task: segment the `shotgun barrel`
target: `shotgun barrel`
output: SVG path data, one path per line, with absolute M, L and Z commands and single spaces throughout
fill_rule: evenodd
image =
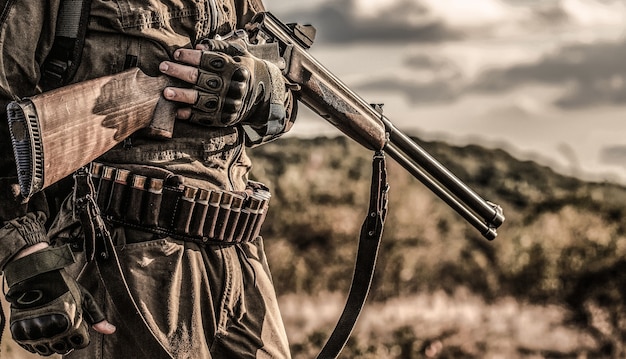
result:
M 505 220 L 501 207 L 491 202 L 485 200 L 459 179 L 408 136 L 401 132 L 380 110 L 363 99 L 313 57 L 308 51 L 313 41 L 315 31 L 310 27 L 293 24 L 284 24 L 271 13 L 265 12 L 257 15 L 247 30 L 252 42 L 258 44 L 277 43 L 284 64 L 283 73 L 291 81 L 300 86 L 299 100 L 346 135 L 368 149 L 385 151 L 404 168 L 478 230 L 486 238 L 491 240 L 497 237 L 497 229 Z

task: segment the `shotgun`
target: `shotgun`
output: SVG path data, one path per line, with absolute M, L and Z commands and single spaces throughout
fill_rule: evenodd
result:
M 162 98 L 162 89 L 173 81 L 165 76 L 149 77 L 137 69 L 131 69 L 121 73 L 67 86 L 19 101 L 12 102 L 6 107 L 22 195 L 26 198 L 67 176 L 97 158 L 135 132 L 141 130 L 157 138 L 170 138 L 173 130 L 175 107 L 172 103 Z M 253 48 L 276 48 L 284 76 L 299 87 L 296 95 L 298 100 L 365 148 L 376 151 L 384 151 L 465 219 L 487 239 L 492 240 L 497 237 L 497 229 L 505 220 L 501 207 L 482 198 L 385 117 L 380 108 L 371 105 L 353 91 L 308 53 L 316 31 L 311 25 L 284 24 L 270 12 L 258 13 L 248 26 L 240 31 Z

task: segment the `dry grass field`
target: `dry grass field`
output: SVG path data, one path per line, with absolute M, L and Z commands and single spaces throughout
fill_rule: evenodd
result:
M 598 345 L 585 331 L 567 324 L 567 312 L 563 307 L 523 304 L 513 298 L 503 298 L 491 304 L 465 290 L 460 290 L 454 295 L 439 292 L 394 299 L 366 306 L 353 335 L 341 358 L 385 359 L 400 358 L 468 358 L 497 359 L 527 359 L 556 358 L 553 353 L 560 353 L 559 358 L 591 358 L 585 354 Z M 281 307 L 295 359 L 313 359 L 319 350 L 320 345 L 333 327 L 343 306 L 344 293 L 323 293 L 316 296 L 288 295 L 281 297 Z M 38 358 L 15 345 L 5 331 L 0 359 L 27 359 Z
M 541 306 L 521 303 L 514 298 L 502 298 L 493 303 L 486 303 L 483 299 L 461 289 L 453 296 L 442 292 L 415 295 L 366 306 L 353 335 L 340 358 L 367 358 L 376 359 L 409 358 L 473 358 L 490 359 L 593 358 L 587 354 L 597 349 L 597 342 L 582 329 L 567 323 L 568 314 L 565 308 L 552 305 Z M 295 358 L 300 359 L 314 358 L 319 350 L 319 341 L 325 339 L 340 314 L 339 308 L 343 303 L 343 295 L 324 294 L 316 297 L 286 296 L 282 298 L 282 307 Z

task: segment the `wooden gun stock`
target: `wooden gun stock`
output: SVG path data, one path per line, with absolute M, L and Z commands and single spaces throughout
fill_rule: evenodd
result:
M 141 129 L 156 137 L 169 138 L 173 129 L 175 107 L 172 103 L 162 98 L 162 90 L 170 81 L 166 76 L 150 77 L 135 68 L 121 73 L 74 84 L 51 91 L 20 101 L 11 102 L 7 107 L 9 125 L 22 195 L 26 198 L 67 176 L 97 158 L 132 134 Z
M 307 52 L 313 41 L 314 30 L 304 26 L 292 24 L 286 25 L 270 13 L 259 13 L 247 29 L 252 43 L 259 44 L 277 43 L 284 64 L 283 75 L 300 86 L 299 100 L 346 135 L 370 150 L 383 150 L 425 185 L 478 230 L 486 238 L 492 241 L 497 235 L 496 229 L 505 221 L 502 210 L 498 205 L 484 200 L 411 139 L 400 131 L 377 109 L 359 96 Z

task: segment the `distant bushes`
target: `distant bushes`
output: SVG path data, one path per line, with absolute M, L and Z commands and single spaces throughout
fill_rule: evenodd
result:
M 615 351 L 620 351 L 619 337 L 626 334 L 625 302 L 626 275 L 624 261 L 626 250 L 625 188 L 609 183 L 590 183 L 556 174 L 550 169 L 528 161 L 519 161 L 500 150 L 486 150 L 476 146 L 454 147 L 441 143 L 423 143 L 423 147 L 484 198 L 502 205 L 507 219 L 495 241 L 488 242 L 445 204 L 392 160 L 388 161 L 390 192 L 389 212 L 371 298 L 382 300 L 428 291 L 442 290 L 451 293 L 460 286 L 468 288 L 488 301 L 507 296 L 513 296 L 533 303 L 558 303 L 567 305 L 577 314 L 575 319 L 584 325 L 593 326 L 590 305 L 615 317 L 610 331 L 598 329 L 596 335 Z M 253 176 L 273 188 L 272 204 L 264 233 L 277 288 L 280 293 L 315 293 L 321 290 L 348 291 L 359 229 L 367 210 L 372 153 L 344 138 L 333 139 L 283 139 L 254 150 L 251 155 L 254 165 Z

